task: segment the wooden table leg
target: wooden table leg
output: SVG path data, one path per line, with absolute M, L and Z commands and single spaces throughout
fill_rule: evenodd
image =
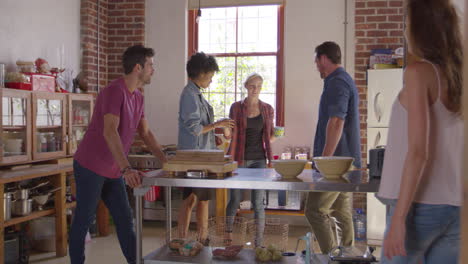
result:
M 98 207 L 96 213 L 96 220 L 99 233 L 99 236 L 107 236 L 110 234 L 109 227 L 109 212 L 103 201 L 101 200 L 98 205 Z
M 216 189 L 216 215 L 217 217 L 226 215 L 227 196 L 227 189 Z
M 55 192 L 55 206 L 56 214 L 55 212 L 56 230 L 56 257 L 62 257 L 67 255 L 67 230 L 66 207 L 66 173 L 62 173 L 51 177 L 55 178 L 54 179 L 54 183 L 55 187 L 61 187 L 61 189 Z
M 0 184 L 0 264 L 3 264 L 4 262 L 4 223 L 5 219 L 4 212 L 4 184 Z

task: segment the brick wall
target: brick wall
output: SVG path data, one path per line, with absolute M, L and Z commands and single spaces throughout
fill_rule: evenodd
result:
M 143 44 L 145 41 L 145 0 L 81 0 L 81 37 L 83 54 L 82 61 L 82 69 L 87 73 L 89 81 L 90 88 L 95 91 L 106 86 L 108 82 L 121 76 L 123 72 L 121 64 L 121 58 L 122 54 L 127 47 L 137 44 Z M 98 84 L 97 80 L 98 60 L 98 30 L 98 2 L 99 4 L 99 24 L 100 28 L 99 37 L 99 50 L 100 60 L 99 75 L 100 79 Z
M 145 0 L 108 0 L 109 2 L 108 8 L 109 12 L 108 28 L 109 42 L 107 47 L 108 61 L 108 75 L 110 81 L 121 76 L 123 72 L 121 60 L 123 52 L 130 46 L 138 44 L 144 44 L 145 40 Z
M 370 50 L 378 48 L 388 48 L 395 49 L 404 45 L 403 26 L 404 17 L 403 16 L 403 0 L 355 0 L 355 40 L 356 44 L 355 57 L 355 81 L 359 91 L 360 100 L 361 132 L 361 139 L 363 160 L 363 164 L 367 164 L 367 98 L 367 83 L 366 72 L 369 64 Z M 361 195 L 355 195 L 354 204 L 355 208 L 366 208 L 365 203 L 365 196 Z
M 81 38 L 82 56 L 81 67 L 88 77 L 88 81 L 89 89 L 93 91 L 97 91 L 99 87 L 104 87 L 108 81 L 107 72 L 107 23 L 108 19 L 107 0 L 100 0 L 98 9 L 98 0 L 81 0 Z M 100 65 L 99 78 L 99 86 L 98 83 L 98 64 Z M 99 37 L 99 64 L 98 61 L 98 35 Z M 98 31 L 98 11 L 99 13 L 99 34 Z

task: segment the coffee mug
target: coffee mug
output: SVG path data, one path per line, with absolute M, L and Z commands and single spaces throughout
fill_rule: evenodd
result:
M 277 127 L 274 127 L 274 136 L 277 137 L 283 137 L 284 135 L 284 127 L 279 126 L 275 126 Z

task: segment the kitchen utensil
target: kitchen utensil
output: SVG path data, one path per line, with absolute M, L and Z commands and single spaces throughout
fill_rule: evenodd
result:
M 195 178 L 200 179 L 209 177 L 208 176 L 208 174 L 206 170 L 187 170 L 186 177 L 189 178 Z
M 48 184 L 49 182 L 47 181 L 45 182 L 43 182 L 33 187 L 29 188 L 21 188 L 15 191 L 13 195 L 15 200 L 24 200 L 28 199 L 30 194 L 31 194 L 31 191 L 38 188 Z
M 304 263 L 306 264 L 310 264 L 311 262 L 311 253 L 312 247 L 311 249 L 312 233 L 310 232 L 309 231 L 306 235 L 301 237 L 297 240 L 295 252 L 297 252 L 298 247 L 301 240 L 304 240 L 306 244 L 305 251 L 305 258 Z
M 28 215 L 31 213 L 32 209 L 32 204 L 33 200 L 31 199 L 28 199 L 24 200 L 16 200 L 12 202 L 12 215 L 19 216 L 23 216 Z
M 309 232 L 304 236 L 298 238 L 295 251 L 297 255 L 297 252 L 298 246 L 301 240 L 305 240 L 306 244 L 305 250 L 302 251 L 302 256 L 304 259 L 304 264 L 318 263 L 322 263 L 318 257 L 313 250 L 313 247 L 311 247 L 311 244 L 314 238 L 314 235 L 310 232 Z
M 380 178 L 382 173 L 384 158 L 385 151 L 385 147 L 383 146 L 378 146 L 374 149 L 370 149 L 369 152 L 369 176 L 371 177 Z
M 324 177 L 328 179 L 338 179 L 351 169 L 352 162 L 355 160 L 351 157 L 329 156 L 324 157 L 314 157 L 313 160 L 317 168 Z
M 31 198 L 38 204 L 38 210 L 43 210 L 43 205 L 44 205 L 48 202 L 49 198 L 52 193 L 61 189 L 61 187 L 58 187 L 53 189 L 49 191 L 48 192 L 48 193 L 40 195 L 37 195 Z
M 278 173 L 285 179 L 290 178 L 294 178 L 300 174 L 303 170 L 307 161 L 308 160 L 273 160 L 272 163 L 275 170 Z
M 12 197 L 13 193 L 4 193 L 4 219 L 5 221 L 10 219 L 11 217 L 11 209 Z
M 25 200 L 29 198 L 29 189 L 20 189 L 16 191 L 13 194 L 14 199 L 17 200 Z

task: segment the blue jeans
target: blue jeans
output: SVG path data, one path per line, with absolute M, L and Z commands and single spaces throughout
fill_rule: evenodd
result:
M 382 250 L 381 263 L 386 264 L 417 264 L 422 263 L 427 264 L 454 263 L 458 263 L 458 259 L 460 239 L 460 207 L 447 205 L 436 205 L 415 203 L 409 212 L 406 223 L 407 235 L 406 234 L 405 248 L 407 253 L 406 257 L 400 256 L 394 257 L 390 260 L 384 257 L 384 253 Z M 387 224 L 385 233 L 388 232 L 395 206 L 391 204 L 389 213 L 387 215 Z
M 252 190 L 252 202 L 254 213 L 255 219 L 265 219 L 265 210 L 266 190 Z M 238 208 L 240 204 L 242 196 L 242 189 L 230 189 L 230 199 L 226 211 L 226 216 L 235 216 Z M 260 160 L 245 160 L 243 165 L 239 167 L 243 168 L 266 168 L 266 159 Z
M 127 195 L 124 181 L 122 177 L 114 179 L 107 178 L 99 175 L 81 166 L 78 162 L 74 161 L 74 173 L 76 185 L 76 200 L 77 204 L 70 232 L 69 242 L 70 246 L 70 258 L 72 264 L 80 264 L 84 263 L 85 259 L 84 253 L 85 237 L 89 227 L 94 217 L 99 200 L 102 199 L 109 210 L 115 224 L 120 246 L 128 263 L 136 263 L 136 238 L 133 223 L 133 218 Z
M 266 190 L 252 190 L 251 198 L 253 206 L 254 214 L 254 218 L 257 219 L 256 225 L 255 240 L 255 246 L 261 246 L 263 243 L 263 236 L 265 225 L 265 218 L 266 196 Z M 242 189 L 230 189 L 230 200 L 227 206 L 226 213 L 226 217 L 231 217 L 235 216 L 238 208 L 240 204 L 242 196 Z M 245 160 L 241 168 L 266 168 L 266 159 L 260 160 Z M 228 218 L 228 224 L 227 232 L 232 231 L 232 227 L 234 218 Z

